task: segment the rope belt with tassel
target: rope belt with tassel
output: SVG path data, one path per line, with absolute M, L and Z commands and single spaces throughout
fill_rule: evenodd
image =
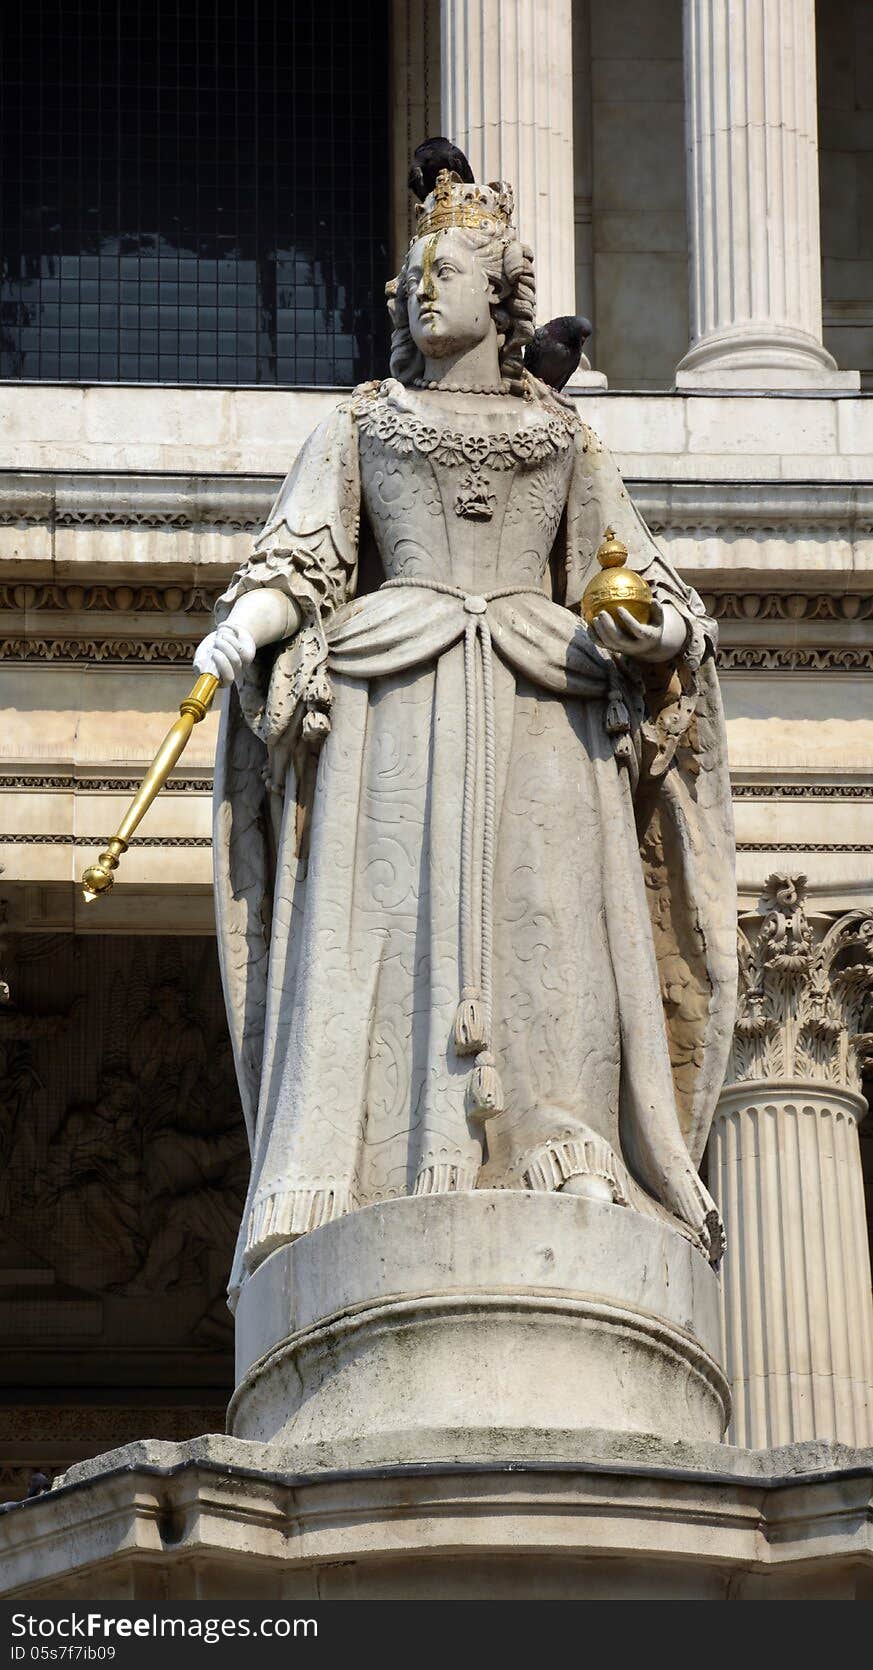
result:
M 458 598 L 467 614 L 464 635 L 465 745 L 460 878 L 460 996 L 454 1024 L 454 1043 L 459 1056 L 475 1056 L 469 1091 L 471 1109 L 484 1120 L 504 1109 L 503 1089 L 493 1051 L 493 888 L 496 833 L 496 742 L 492 636 L 487 616 L 488 604 L 498 599 L 527 594 L 542 598 L 542 589 L 531 586 L 506 587 L 480 595 L 467 593 L 461 588 L 431 580 L 401 577 L 385 582 L 380 590 L 413 587 Z M 479 863 L 481 916 L 477 960 L 473 915 L 474 830 L 478 782 L 483 781 L 483 827 Z M 614 666 L 609 660 L 609 698 L 606 720 L 607 731 L 627 730 L 628 722 Z M 476 708 L 477 653 L 482 685 L 483 724 L 480 730 Z

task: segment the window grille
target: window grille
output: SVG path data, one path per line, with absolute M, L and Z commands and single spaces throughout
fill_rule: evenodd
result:
M 22 379 L 234 384 L 350 384 L 386 370 L 388 327 L 381 294 L 388 274 L 389 30 L 386 0 L 6 0 L 0 9 L 0 377 Z

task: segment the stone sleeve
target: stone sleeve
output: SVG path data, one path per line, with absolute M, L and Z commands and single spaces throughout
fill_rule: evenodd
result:
M 660 602 L 671 602 L 685 618 L 688 628 L 684 656 L 691 666 L 697 666 L 706 655 L 714 653 L 717 642 L 717 624 L 708 617 L 699 595 L 684 581 L 662 553 L 628 493 L 614 458 L 592 429 L 582 423 L 576 439 L 576 456 L 567 505 L 566 603 L 569 608 L 578 605 L 587 584 L 597 571 L 596 552 L 609 526 L 628 548 L 628 566 L 643 574 Z

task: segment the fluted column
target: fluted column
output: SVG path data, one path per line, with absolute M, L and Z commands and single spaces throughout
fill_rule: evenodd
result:
M 521 239 L 534 247 L 538 321 L 576 312 L 573 125 L 573 48 L 571 0 L 442 0 L 441 57 L 442 129 L 467 153 L 477 180 L 506 179 L 514 186 L 516 199 L 516 221 Z M 589 372 L 588 377 L 602 386 L 606 379 Z
M 728 1246 L 723 1273 L 723 1359 L 733 1393 L 733 1419 L 727 1441 L 748 1448 L 762 1448 L 807 1439 L 835 1440 L 858 1446 L 873 1444 L 873 1306 L 858 1128 L 867 1106 L 860 1092 L 861 1065 L 873 1046 L 867 1030 L 873 1019 L 873 916 L 859 911 L 811 924 L 805 913 L 802 877 L 770 877 L 765 914 L 741 936 L 742 983 L 732 1064 L 715 1119 L 709 1150 L 709 1183 L 724 1215 Z
M 839 371 L 822 342 L 822 324 L 814 0 L 685 0 L 685 88 L 692 345 L 677 371 L 677 386 L 858 388 L 859 373 Z

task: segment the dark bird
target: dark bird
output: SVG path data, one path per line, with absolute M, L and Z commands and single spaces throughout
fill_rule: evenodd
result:
M 409 188 L 421 202 L 434 190 L 438 173 L 444 169 L 454 171 L 464 183 L 473 183 L 474 176 L 468 160 L 462 151 L 444 136 L 436 136 L 427 139 L 416 148 L 408 179 Z
M 592 326 L 588 319 L 580 316 L 559 316 L 537 329 L 524 351 L 524 367 L 533 375 L 557 390 L 563 388 L 579 365 L 584 344 L 591 334 Z

